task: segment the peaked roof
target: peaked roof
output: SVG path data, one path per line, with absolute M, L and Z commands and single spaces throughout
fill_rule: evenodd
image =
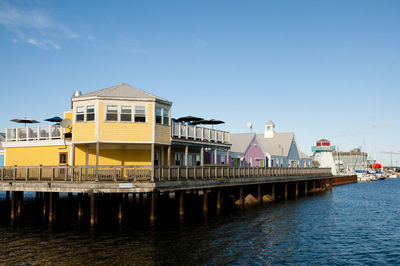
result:
M 300 158 L 303 159 L 310 159 L 310 157 L 306 154 L 300 151 L 299 150 L 300 156 Z
M 253 139 L 255 135 L 255 133 L 242 133 L 232 134 L 231 132 L 230 137 L 230 141 L 232 145 L 230 151 L 233 152 L 244 153 L 247 149 L 250 143 Z
M 122 84 L 117 85 L 87 93 L 77 97 L 76 98 L 96 97 L 117 98 L 127 98 L 148 99 L 154 99 L 158 100 L 172 104 L 172 103 L 165 99 L 131 86 L 127 84 L 122 83 Z
M 265 139 L 264 134 L 257 134 L 256 138 L 261 147 L 262 147 L 263 151 L 271 155 L 278 156 L 282 156 L 282 147 L 284 156 L 287 156 L 289 152 L 292 141 L 294 138 L 294 133 L 290 132 L 286 133 L 281 133 L 275 132 L 273 138 L 266 138 Z
M 265 124 L 267 125 L 271 125 L 275 126 L 275 124 L 270 120 Z

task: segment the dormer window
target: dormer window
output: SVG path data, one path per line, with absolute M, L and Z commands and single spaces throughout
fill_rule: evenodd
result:
M 107 106 L 106 116 L 106 120 L 109 121 L 117 121 L 118 117 L 118 107 L 116 106 Z
M 163 124 L 165 125 L 169 125 L 169 111 L 166 109 L 164 109 L 163 112 Z
M 162 124 L 162 108 L 157 107 L 156 110 L 156 123 L 158 124 Z
M 123 106 L 121 107 L 121 111 L 120 120 L 123 121 L 128 121 L 128 122 L 132 121 L 132 108 L 129 106 Z
M 86 116 L 86 121 L 94 121 L 95 119 L 95 110 L 94 105 L 89 105 L 88 107 L 87 105 Z
M 78 106 L 76 109 L 76 120 L 77 122 L 84 121 L 84 107 L 82 106 Z
M 146 114 L 145 107 L 143 106 L 136 106 L 135 109 L 135 122 L 146 122 Z

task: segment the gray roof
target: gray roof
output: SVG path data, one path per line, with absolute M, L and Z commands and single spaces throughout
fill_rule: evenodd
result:
M 299 150 L 300 156 L 300 158 L 303 159 L 311 159 L 308 155 L 300 151 Z
M 254 136 L 256 136 L 256 139 L 264 153 L 267 153 L 273 156 L 282 156 L 282 146 L 284 156 L 288 155 L 292 141 L 295 137 L 295 134 L 291 132 L 284 133 L 280 133 L 274 132 L 274 138 L 265 138 L 264 134 L 246 133 L 242 133 L 230 134 L 231 148 L 231 152 L 244 153 L 248 147 Z M 304 159 L 308 159 L 310 157 L 305 154 L 299 150 L 300 157 Z
M 271 125 L 275 126 L 275 124 L 270 120 L 265 124 L 267 125 Z
M 294 133 L 288 132 L 290 133 L 280 133 L 274 132 L 274 137 L 272 138 L 266 138 L 265 139 L 264 134 L 257 134 L 256 138 L 261 147 L 262 147 L 263 151 L 271 155 L 276 156 L 282 156 L 282 146 L 283 148 L 283 153 L 285 157 L 289 153 L 290 147 L 291 144 L 294 137 Z
M 4 141 L 5 139 L 5 133 L 0 133 L 0 141 Z
M 99 90 L 84 94 L 76 98 L 96 97 L 117 98 L 127 98 L 154 99 L 159 100 L 170 103 L 169 101 L 165 99 L 155 95 L 149 93 L 126 84 L 123 83 L 118 85 Z
M 232 145 L 230 151 L 234 152 L 243 153 L 245 152 L 248 146 L 252 140 L 255 135 L 255 133 L 242 133 L 232 134 L 231 132 L 230 137 L 230 141 Z

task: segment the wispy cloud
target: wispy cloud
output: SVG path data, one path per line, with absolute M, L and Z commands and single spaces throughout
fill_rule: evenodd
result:
M 385 150 L 381 151 L 381 153 L 388 154 L 400 154 L 400 150 Z
M 372 129 L 386 127 L 390 127 L 394 126 L 394 123 L 390 122 L 386 122 L 382 124 L 371 124 L 365 127 L 368 128 Z
M 1 25 L 14 34 L 12 42 L 17 43 L 21 42 L 30 44 L 44 50 L 53 49 L 61 50 L 60 39 L 69 39 L 78 38 L 80 34 L 78 34 L 62 23 L 55 21 L 43 11 L 37 9 L 25 10 L 11 6 L 7 4 L 2 4 L 0 7 L 0 25 Z

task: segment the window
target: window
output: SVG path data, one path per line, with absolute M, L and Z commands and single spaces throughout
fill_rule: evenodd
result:
M 169 125 L 169 111 L 166 109 L 164 109 L 163 112 L 163 124 L 165 125 Z
M 159 154 L 160 153 L 156 152 L 154 154 L 154 165 L 157 166 L 159 165 Z
M 106 117 L 106 121 L 117 121 L 118 117 L 118 107 L 116 106 L 107 106 Z
M 59 155 L 59 162 L 60 166 L 62 164 L 67 164 L 67 157 L 68 153 L 66 152 L 60 152 Z
M 129 106 L 122 106 L 121 109 L 120 121 L 132 121 L 132 108 Z
M 161 112 L 162 114 L 162 109 L 157 107 L 156 110 L 156 123 L 158 124 L 162 124 L 162 119 Z
M 86 121 L 94 121 L 95 119 L 94 105 L 89 105 L 88 107 L 87 105 L 86 114 Z
M 84 121 L 84 107 L 80 106 L 78 108 L 77 106 L 76 113 L 76 121 Z
M 146 116 L 145 107 L 143 106 L 136 106 L 135 109 L 135 122 L 146 122 Z

